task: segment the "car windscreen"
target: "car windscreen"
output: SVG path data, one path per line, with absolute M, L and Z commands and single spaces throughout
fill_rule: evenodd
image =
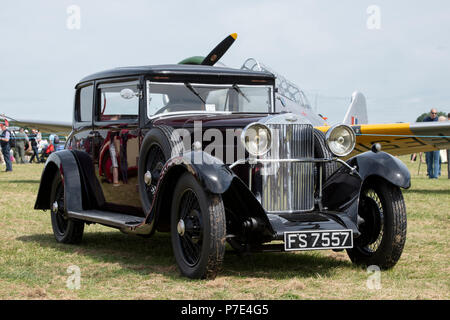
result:
M 179 112 L 222 112 L 245 113 L 264 113 L 273 112 L 272 86 L 262 85 L 228 84 L 214 85 L 210 84 L 180 83 L 161 83 L 147 81 L 147 115 L 150 117 L 161 114 Z

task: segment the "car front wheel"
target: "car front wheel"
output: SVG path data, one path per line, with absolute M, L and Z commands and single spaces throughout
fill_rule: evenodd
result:
M 369 266 L 370 265 L 376 265 L 384 270 L 393 267 L 400 258 L 406 241 L 406 209 L 403 197 L 400 188 L 382 179 L 374 179 L 364 183 L 361 193 L 358 214 L 362 218 L 359 227 L 361 232 L 361 236 L 355 240 L 355 244 L 354 248 L 347 251 L 349 256 L 353 263 Z
M 197 181 L 194 176 L 189 173 L 184 173 L 177 183 L 174 191 L 171 212 L 171 236 L 173 249 L 176 261 L 181 272 L 185 276 L 195 279 L 201 279 L 205 278 L 212 279 L 216 276 L 222 263 L 225 252 L 225 246 L 226 226 L 224 206 L 220 195 L 211 194 L 205 191 Z

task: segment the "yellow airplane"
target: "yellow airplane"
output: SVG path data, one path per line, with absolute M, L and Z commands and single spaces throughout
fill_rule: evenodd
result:
M 401 155 L 443 149 L 450 149 L 450 120 L 443 122 L 400 123 L 384 124 L 371 124 L 351 125 L 356 134 L 356 147 L 349 157 L 370 150 L 373 144 L 380 143 L 382 150 L 394 155 Z M 324 132 L 328 131 L 329 126 L 321 126 L 317 128 Z

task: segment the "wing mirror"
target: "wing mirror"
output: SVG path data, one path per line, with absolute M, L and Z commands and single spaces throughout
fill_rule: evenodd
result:
M 128 88 L 125 88 L 120 91 L 120 96 L 125 99 L 127 100 L 131 99 L 138 96 L 137 95 L 133 90 L 132 90 Z

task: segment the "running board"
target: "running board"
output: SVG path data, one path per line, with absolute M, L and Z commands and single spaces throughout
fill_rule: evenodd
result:
M 137 226 L 143 222 L 145 218 L 113 212 L 96 210 L 87 210 L 79 212 L 69 211 L 67 215 L 70 218 L 97 223 L 113 227 L 121 228 Z

